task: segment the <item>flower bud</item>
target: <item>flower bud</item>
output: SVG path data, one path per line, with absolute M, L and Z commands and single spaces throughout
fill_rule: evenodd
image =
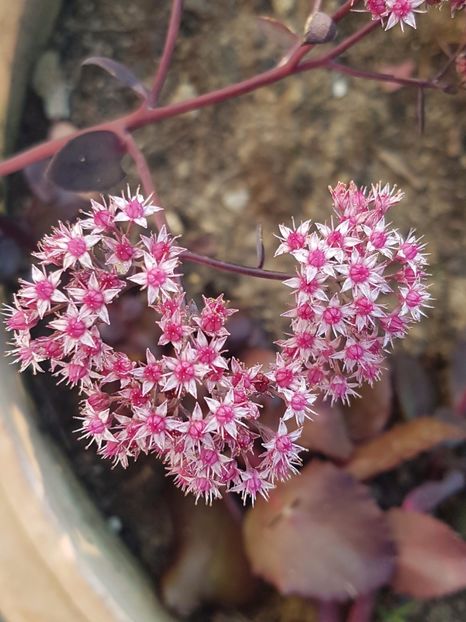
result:
M 305 28 L 304 42 L 308 44 L 320 44 L 329 42 L 335 39 L 336 31 L 336 24 L 330 16 L 322 12 L 314 12 L 316 13 L 311 13 L 306 23 Z

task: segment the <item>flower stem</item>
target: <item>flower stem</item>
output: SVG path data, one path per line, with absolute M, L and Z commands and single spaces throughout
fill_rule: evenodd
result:
M 208 257 L 186 250 L 181 256 L 182 260 L 211 267 L 221 271 L 231 272 L 243 275 L 271 280 L 276 280 L 283 281 L 293 277 L 287 273 L 265 270 L 261 268 L 250 267 L 228 262 L 221 260 Z
M 157 106 L 159 96 L 165 82 L 173 54 L 179 30 L 183 8 L 183 0 L 173 0 L 171 14 L 168 28 L 166 36 L 164 48 L 154 81 L 149 98 L 149 104 L 151 108 Z

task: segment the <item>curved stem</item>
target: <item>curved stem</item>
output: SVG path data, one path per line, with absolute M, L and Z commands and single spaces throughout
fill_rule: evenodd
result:
M 159 96 L 165 82 L 168 71 L 174 50 L 178 34 L 183 10 L 183 0 L 172 0 L 172 7 L 169 24 L 166 36 L 163 53 L 160 61 L 154 81 L 149 98 L 149 105 L 154 108 L 157 105 Z
M 413 78 L 400 78 L 391 74 L 387 74 L 370 71 L 359 70 L 342 64 L 330 61 L 325 65 L 326 69 L 349 75 L 353 77 L 384 82 L 388 82 L 398 84 L 401 86 L 412 86 L 420 88 L 428 88 L 448 91 L 448 86 L 446 85 L 437 84 L 431 81 Z
M 338 22 L 350 12 L 358 4 L 360 0 L 347 0 L 332 16 L 333 22 Z
M 127 131 L 122 137 L 125 143 L 128 152 L 134 162 L 145 193 L 147 195 L 152 196 L 157 205 L 162 206 L 154 185 L 151 173 L 146 159 L 144 155 L 137 145 L 132 136 Z M 155 213 L 153 217 L 157 229 L 160 230 L 164 225 L 167 226 L 165 211 L 162 210 Z
M 198 264 L 210 266 L 215 269 L 265 279 L 282 281 L 292 277 L 285 273 L 263 270 L 261 266 L 255 268 L 227 262 L 205 256 L 186 250 L 182 255 L 183 260 Z M 121 137 L 124 141 L 128 152 L 134 160 L 138 174 L 146 194 L 153 196 L 157 204 L 161 207 L 161 202 L 156 192 L 155 186 L 145 157 L 130 134 L 127 133 Z M 169 230 L 164 210 L 154 213 L 154 220 L 159 231 L 164 224 Z
M 259 268 L 244 266 L 239 264 L 231 263 L 225 261 L 212 258 L 185 250 L 181 256 L 182 261 L 187 261 L 211 267 L 221 271 L 231 272 L 243 275 L 271 280 L 276 280 L 283 281 L 293 277 L 286 273 L 266 270 Z

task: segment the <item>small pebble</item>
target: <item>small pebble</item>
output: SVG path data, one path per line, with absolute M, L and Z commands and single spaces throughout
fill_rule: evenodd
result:
M 341 77 L 336 77 L 332 82 L 332 93 L 333 97 L 338 98 L 342 98 L 347 95 L 348 89 L 348 83 L 346 79 Z
M 238 188 L 238 189 L 225 192 L 222 196 L 222 201 L 225 207 L 233 211 L 238 212 L 243 210 L 246 206 L 249 201 L 250 197 L 249 192 L 247 188 Z

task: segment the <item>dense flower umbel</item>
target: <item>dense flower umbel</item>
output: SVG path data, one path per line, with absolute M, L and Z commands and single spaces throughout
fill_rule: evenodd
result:
M 289 254 L 297 264 L 296 276 L 284 282 L 293 290 L 294 303 L 284 316 L 291 318 L 289 336 L 279 341 L 275 364 L 264 370 L 261 365 L 249 367 L 226 355 L 227 319 L 233 312 L 222 298 L 204 298 L 199 307 L 186 301 L 178 269 L 182 252 L 163 226 L 158 234 L 141 235 L 149 216 L 160 209 L 139 195 L 109 198 L 107 203 L 92 202 L 90 211 L 72 226 L 61 224 L 42 240 L 36 256 L 41 267 L 33 266 L 31 282 L 22 281 L 12 306 L 8 307 L 6 325 L 14 334 L 13 354 L 21 369 L 31 368 L 35 374 L 46 365 L 61 381 L 78 386 L 83 395 L 80 431 L 82 438 L 95 445 L 100 455 L 124 466 L 141 454 L 153 453 L 163 460 L 179 487 L 209 501 L 227 491 L 237 491 L 244 499 L 265 496 L 276 481 L 288 478 L 300 464 L 298 441 L 303 423 L 312 416 L 312 405 L 318 392 L 336 400 L 347 400 L 363 381 L 373 382 L 380 375 L 383 353 L 396 337 L 403 337 L 410 322 L 419 320 L 429 298 L 424 281 L 425 257 L 422 246 L 411 232 L 406 239 L 385 223 L 386 211 L 401 199 L 401 193 L 378 185 L 368 191 L 339 183 L 331 192 L 336 216 L 329 224 L 280 226 L 280 244 L 276 254 Z M 133 361 L 104 342 L 101 329 L 109 322 L 108 307 L 129 288 L 139 287 L 162 332 L 156 348 L 147 351 L 144 361 Z M 262 424 L 260 402 L 265 392 L 283 401 L 282 415 L 274 430 Z M 154 355 L 161 346 L 167 355 Z
M 311 391 L 320 391 L 333 400 L 345 400 L 354 393 L 359 384 L 376 380 L 380 374 L 384 351 L 395 338 L 404 336 L 410 323 L 419 320 L 429 298 L 424 280 L 426 260 L 422 245 L 411 232 L 406 239 L 386 224 L 385 215 L 389 208 L 402 198 L 402 194 L 388 187 L 374 186 L 369 193 L 353 185 L 338 184 L 331 192 L 337 221 L 327 225 L 317 224 L 312 232 L 310 222 L 303 223 L 296 230 L 281 226 L 281 243 L 276 254 L 287 252 L 298 262 L 297 276 L 284 282 L 293 289 L 295 304 L 285 315 L 291 318 L 291 333 L 288 338 L 279 342 L 282 352 L 277 363 L 284 378 L 285 360 L 300 361 L 301 369 L 293 375 L 301 378 L 303 374 Z M 302 241 L 299 246 L 296 242 L 297 235 Z

